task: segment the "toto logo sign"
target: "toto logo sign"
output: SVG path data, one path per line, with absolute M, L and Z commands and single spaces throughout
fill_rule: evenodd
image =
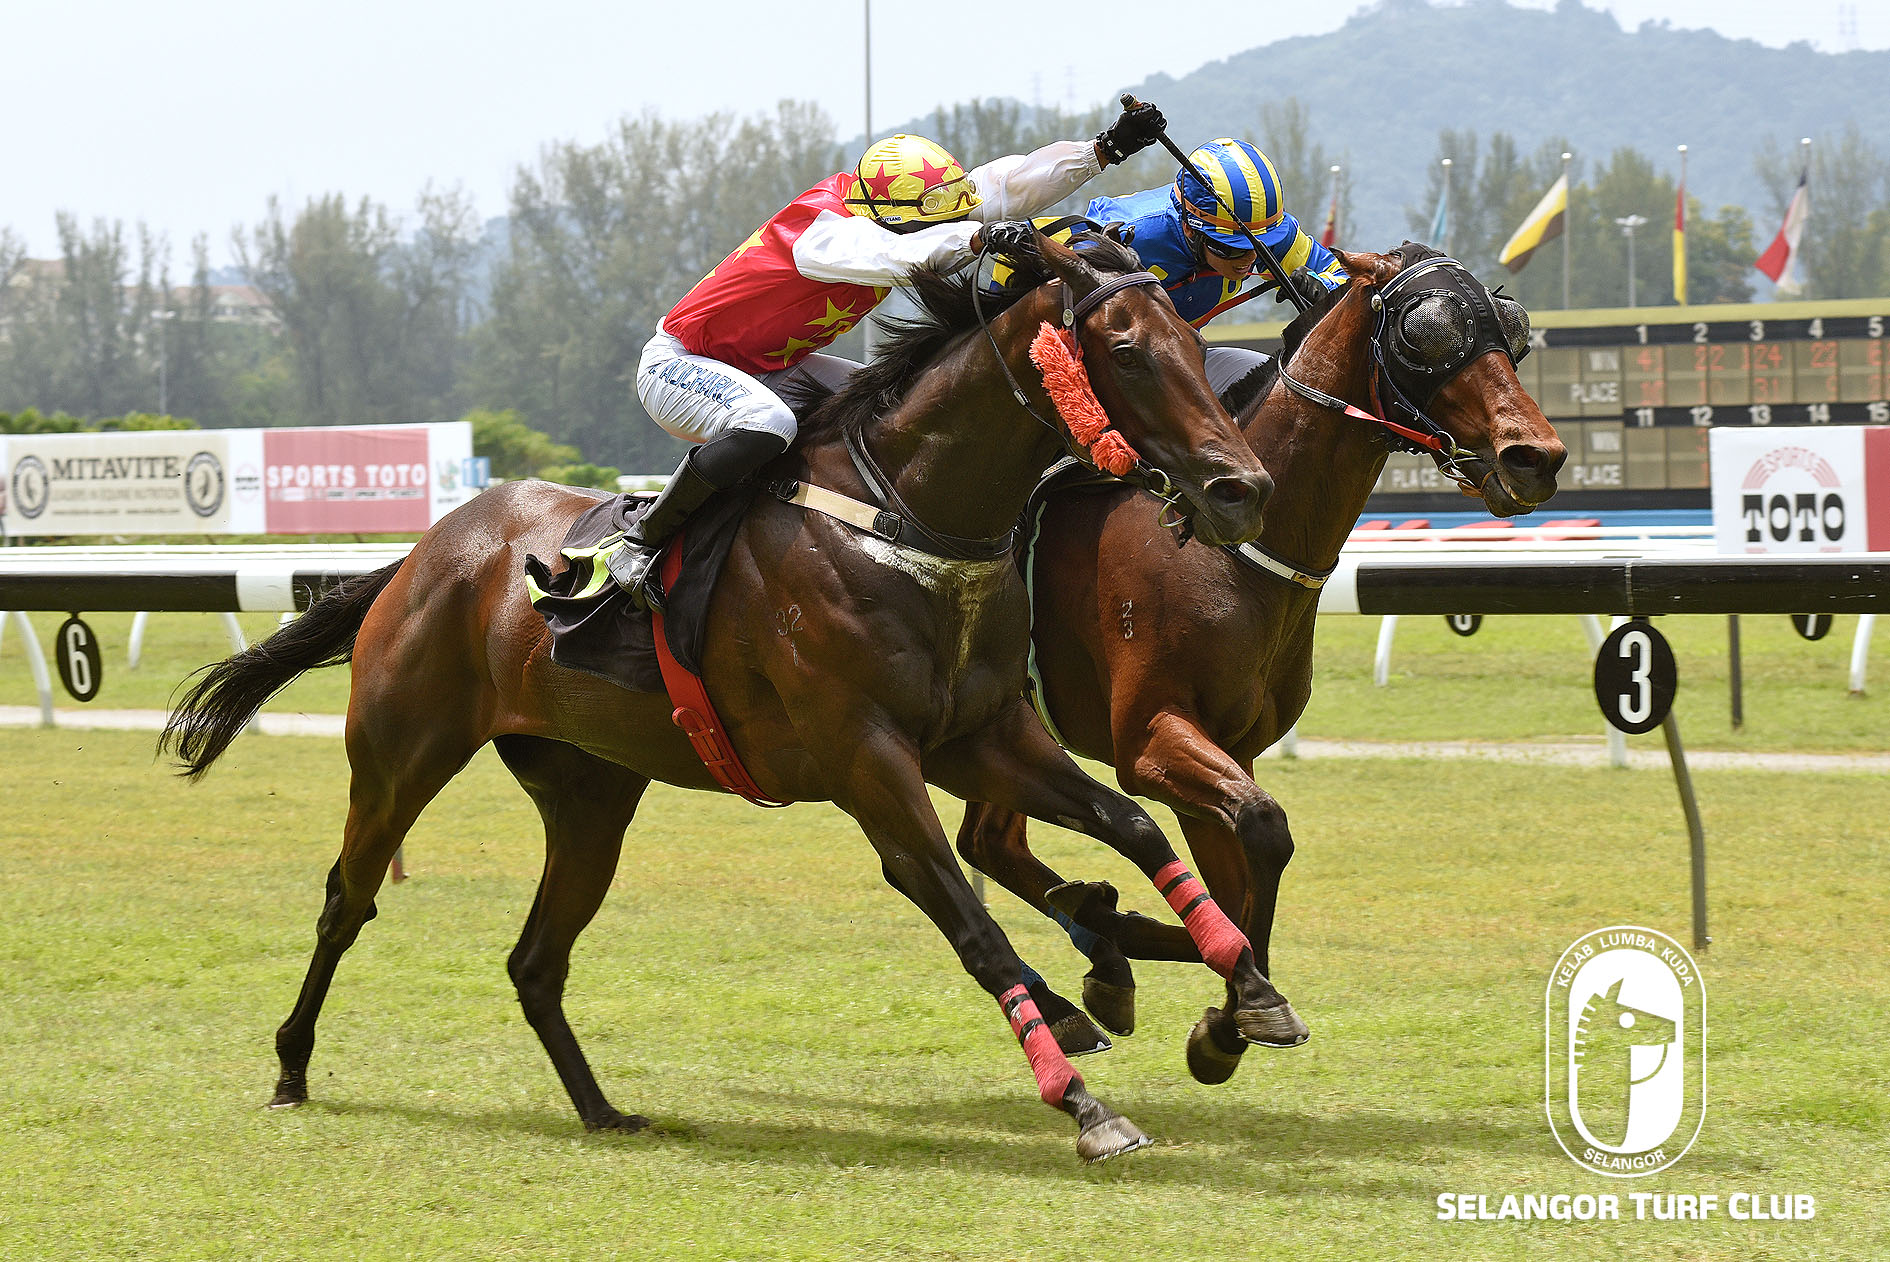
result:
M 1747 544 L 1794 542 L 1813 545 L 1822 551 L 1840 551 L 1846 530 L 1846 506 L 1839 474 L 1824 456 L 1802 447 L 1790 446 L 1771 451 L 1752 465 L 1742 483 L 1741 512 Z
M 1717 549 L 1724 554 L 1824 554 L 1890 550 L 1890 426 L 1804 426 L 1781 430 L 1726 426 L 1710 432 L 1711 498 Z

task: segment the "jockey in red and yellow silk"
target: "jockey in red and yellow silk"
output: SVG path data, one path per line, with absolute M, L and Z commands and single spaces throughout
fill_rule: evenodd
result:
M 649 579 L 659 545 L 717 490 L 732 486 L 784 451 L 798 430 L 792 411 L 774 391 L 791 369 L 836 389 L 858 364 L 817 352 L 855 325 L 918 266 L 948 272 L 970 262 L 982 249 L 1029 236 L 1028 218 L 1043 212 L 1110 165 L 1153 143 L 1165 125 L 1159 110 L 1142 103 L 1091 141 L 1058 141 L 1028 154 L 1000 158 L 967 172 L 945 149 L 920 137 L 897 135 L 872 145 L 852 171 L 838 173 L 803 193 L 763 224 L 676 304 L 643 351 L 636 378 L 639 401 L 663 429 L 695 444 L 661 495 L 628 534 L 633 546 L 610 556 L 612 573 L 639 603 L 662 598 Z

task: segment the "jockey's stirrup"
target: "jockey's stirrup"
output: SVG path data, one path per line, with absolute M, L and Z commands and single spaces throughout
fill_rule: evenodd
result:
M 666 594 L 655 571 L 662 549 L 660 544 L 649 546 L 640 545 L 626 539 L 622 546 L 606 554 L 604 561 L 610 576 L 629 597 L 635 608 L 660 612 L 664 607 Z

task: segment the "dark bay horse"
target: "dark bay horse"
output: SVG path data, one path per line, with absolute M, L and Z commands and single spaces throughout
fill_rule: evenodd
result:
M 1113 765 L 1122 788 L 1173 808 L 1208 889 L 1240 925 L 1269 977 L 1268 947 L 1279 883 L 1294 847 L 1284 811 L 1253 779 L 1254 759 L 1296 723 L 1310 696 L 1317 588 L 1244 563 L 1222 549 L 1181 547 L 1146 497 L 1123 488 L 1065 492 L 1044 510 L 1032 569 L 1036 662 L 1050 719 L 1069 749 Z M 1489 299 L 1483 339 L 1462 345 L 1479 284 L 1459 267 L 1448 278 L 1436 252 L 1408 243 L 1393 255 L 1343 254 L 1352 282 L 1335 298 L 1292 324 L 1282 356 L 1293 384 L 1275 372 L 1239 417 L 1244 434 L 1278 482 L 1258 544 L 1285 570 L 1316 578 L 1334 566 L 1386 459 L 1387 430 L 1326 405 L 1340 400 L 1367 407 L 1385 391 L 1374 355 L 1435 374 L 1427 411 L 1460 448 L 1458 468 L 1497 517 L 1529 512 L 1551 495 L 1567 450 L 1516 377 L 1511 357 L 1527 346 L 1527 314 L 1507 299 Z M 963 857 L 1041 910 L 1057 915 L 1095 964 L 1084 983 L 1084 1002 L 1106 1027 L 1123 1034 L 1133 1027 L 1133 977 L 1126 958 L 1193 959 L 1193 945 L 1174 926 L 1115 911 L 1115 892 L 1104 884 L 1065 883 L 1028 850 L 1024 817 L 1004 806 L 972 804 L 957 839 Z M 1190 1072 L 1204 1083 L 1228 1079 L 1248 1041 L 1236 1037 L 1226 1009 L 1209 1009 L 1188 1040 Z M 1396 329 L 1380 322 L 1381 294 L 1408 267 L 1414 273 L 1391 294 Z M 1307 1031 L 1295 1014 L 1286 1046 L 1303 1040 Z M 1438 297 L 1431 284 L 1454 285 L 1459 297 Z M 1094 1046 L 1094 1035 L 1077 1031 L 1072 1047 Z
M 936 323 L 909 333 L 808 420 L 801 443 L 766 472 L 865 501 L 875 496 L 854 456 L 876 461 L 906 518 L 940 534 L 994 546 L 971 562 L 899 545 L 763 493 L 744 521 L 716 586 L 702 672 L 732 743 L 762 792 L 778 801 L 832 800 L 856 819 L 877 852 L 886 879 L 937 924 L 969 973 L 999 1002 L 1025 1050 L 1043 1100 L 1077 1120 L 1079 1154 L 1094 1161 L 1147 1143 L 1140 1131 L 1086 1092 L 1021 984 L 1022 964 L 963 878 L 925 785 L 1083 830 L 1126 855 L 1175 898 L 1186 895 L 1198 951 L 1236 992 L 1234 1023 L 1264 1035 L 1283 1006 L 1246 945 L 1139 806 L 1089 779 L 1044 732 L 1024 696 L 1028 603 L 1004 542 L 1034 483 L 1069 440 L 1028 353 L 1046 323 L 1073 324 L 1101 408 L 1205 539 L 1219 543 L 1255 538 L 1272 482 L 1204 379 L 1202 343 L 1127 249 L 1098 237 L 1079 253 L 1038 237 L 1042 274 L 1052 277 L 977 330 L 970 286 L 917 276 Z M 551 662 L 546 624 L 528 602 L 522 577 L 527 554 L 555 558 L 569 524 L 597 499 L 567 488 L 527 481 L 482 494 L 435 525 L 401 564 L 343 585 L 271 638 L 209 669 L 172 716 L 164 738 L 190 776 L 202 775 L 265 700 L 306 668 L 353 661 L 345 744 L 352 772 L 349 810 L 305 983 L 276 1040 L 281 1069 L 273 1105 L 304 1102 L 317 1018 L 340 958 L 376 911 L 374 897 L 398 845 L 426 803 L 489 741 L 540 808 L 548 846 L 542 884 L 508 967 L 522 1004 L 587 1128 L 641 1129 L 647 1119 L 618 1111 L 604 1097 L 562 1010 L 570 950 L 608 890 L 625 831 L 650 780 L 715 789 L 664 696 L 634 693 Z M 1016 402 L 1006 375 L 1024 384 L 1027 408 Z

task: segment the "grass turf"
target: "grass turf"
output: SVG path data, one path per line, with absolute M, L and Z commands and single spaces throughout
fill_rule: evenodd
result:
M 1292 1053 L 1251 1052 L 1232 1084 L 1206 1089 L 1186 1079 L 1180 1040 L 1219 985 L 1200 967 L 1143 965 L 1140 1032 L 1081 1066 L 1093 1089 L 1158 1138 L 1155 1149 L 1093 1169 L 1077 1164 L 1070 1124 L 1040 1104 L 1002 1018 L 919 915 L 885 887 L 858 831 L 828 806 L 763 815 L 725 798 L 655 788 L 646 800 L 613 892 L 577 952 L 568 1009 L 614 1103 L 655 1117 L 659 1135 L 584 1135 L 512 996 L 502 962 L 529 905 L 540 856 L 536 818 L 494 757 L 483 753 L 421 819 L 407 850 L 416 879 L 381 892 L 381 912 L 344 963 L 321 1024 L 306 1109 L 270 1113 L 271 1035 L 299 986 L 346 796 L 339 741 L 249 736 L 195 789 L 153 767 L 148 734 L 0 731 L 8 788 L 0 844 L 0 1256 L 87 1257 L 1170 1258 L 1882 1257 L 1890 1252 L 1883 1036 L 1890 989 L 1879 966 L 1890 940 L 1890 785 L 1872 776 L 1699 772 L 1711 854 L 1715 944 L 1702 961 L 1709 1001 L 1708 1110 L 1698 1145 L 1673 1171 L 1625 1186 L 1582 1173 L 1557 1150 L 1542 1115 L 1542 993 L 1552 964 L 1571 939 L 1604 923 L 1643 923 L 1686 938 L 1686 844 L 1666 775 L 1546 766 L 1324 761 L 1265 767 L 1262 776 L 1292 812 L 1300 847 L 1283 892 L 1275 974 L 1315 1031 Z M 1438 1192 L 1811 1192 L 1819 1215 L 1805 1223 L 1438 1223 Z M 996 893 L 993 909 L 1026 956 L 1071 994 L 1081 965 L 1046 923 Z M 1084 839 L 1040 828 L 1039 849 L 1069 874 L 1110 877 L 1144 910 L 1159 903 L 1127 867 Z

